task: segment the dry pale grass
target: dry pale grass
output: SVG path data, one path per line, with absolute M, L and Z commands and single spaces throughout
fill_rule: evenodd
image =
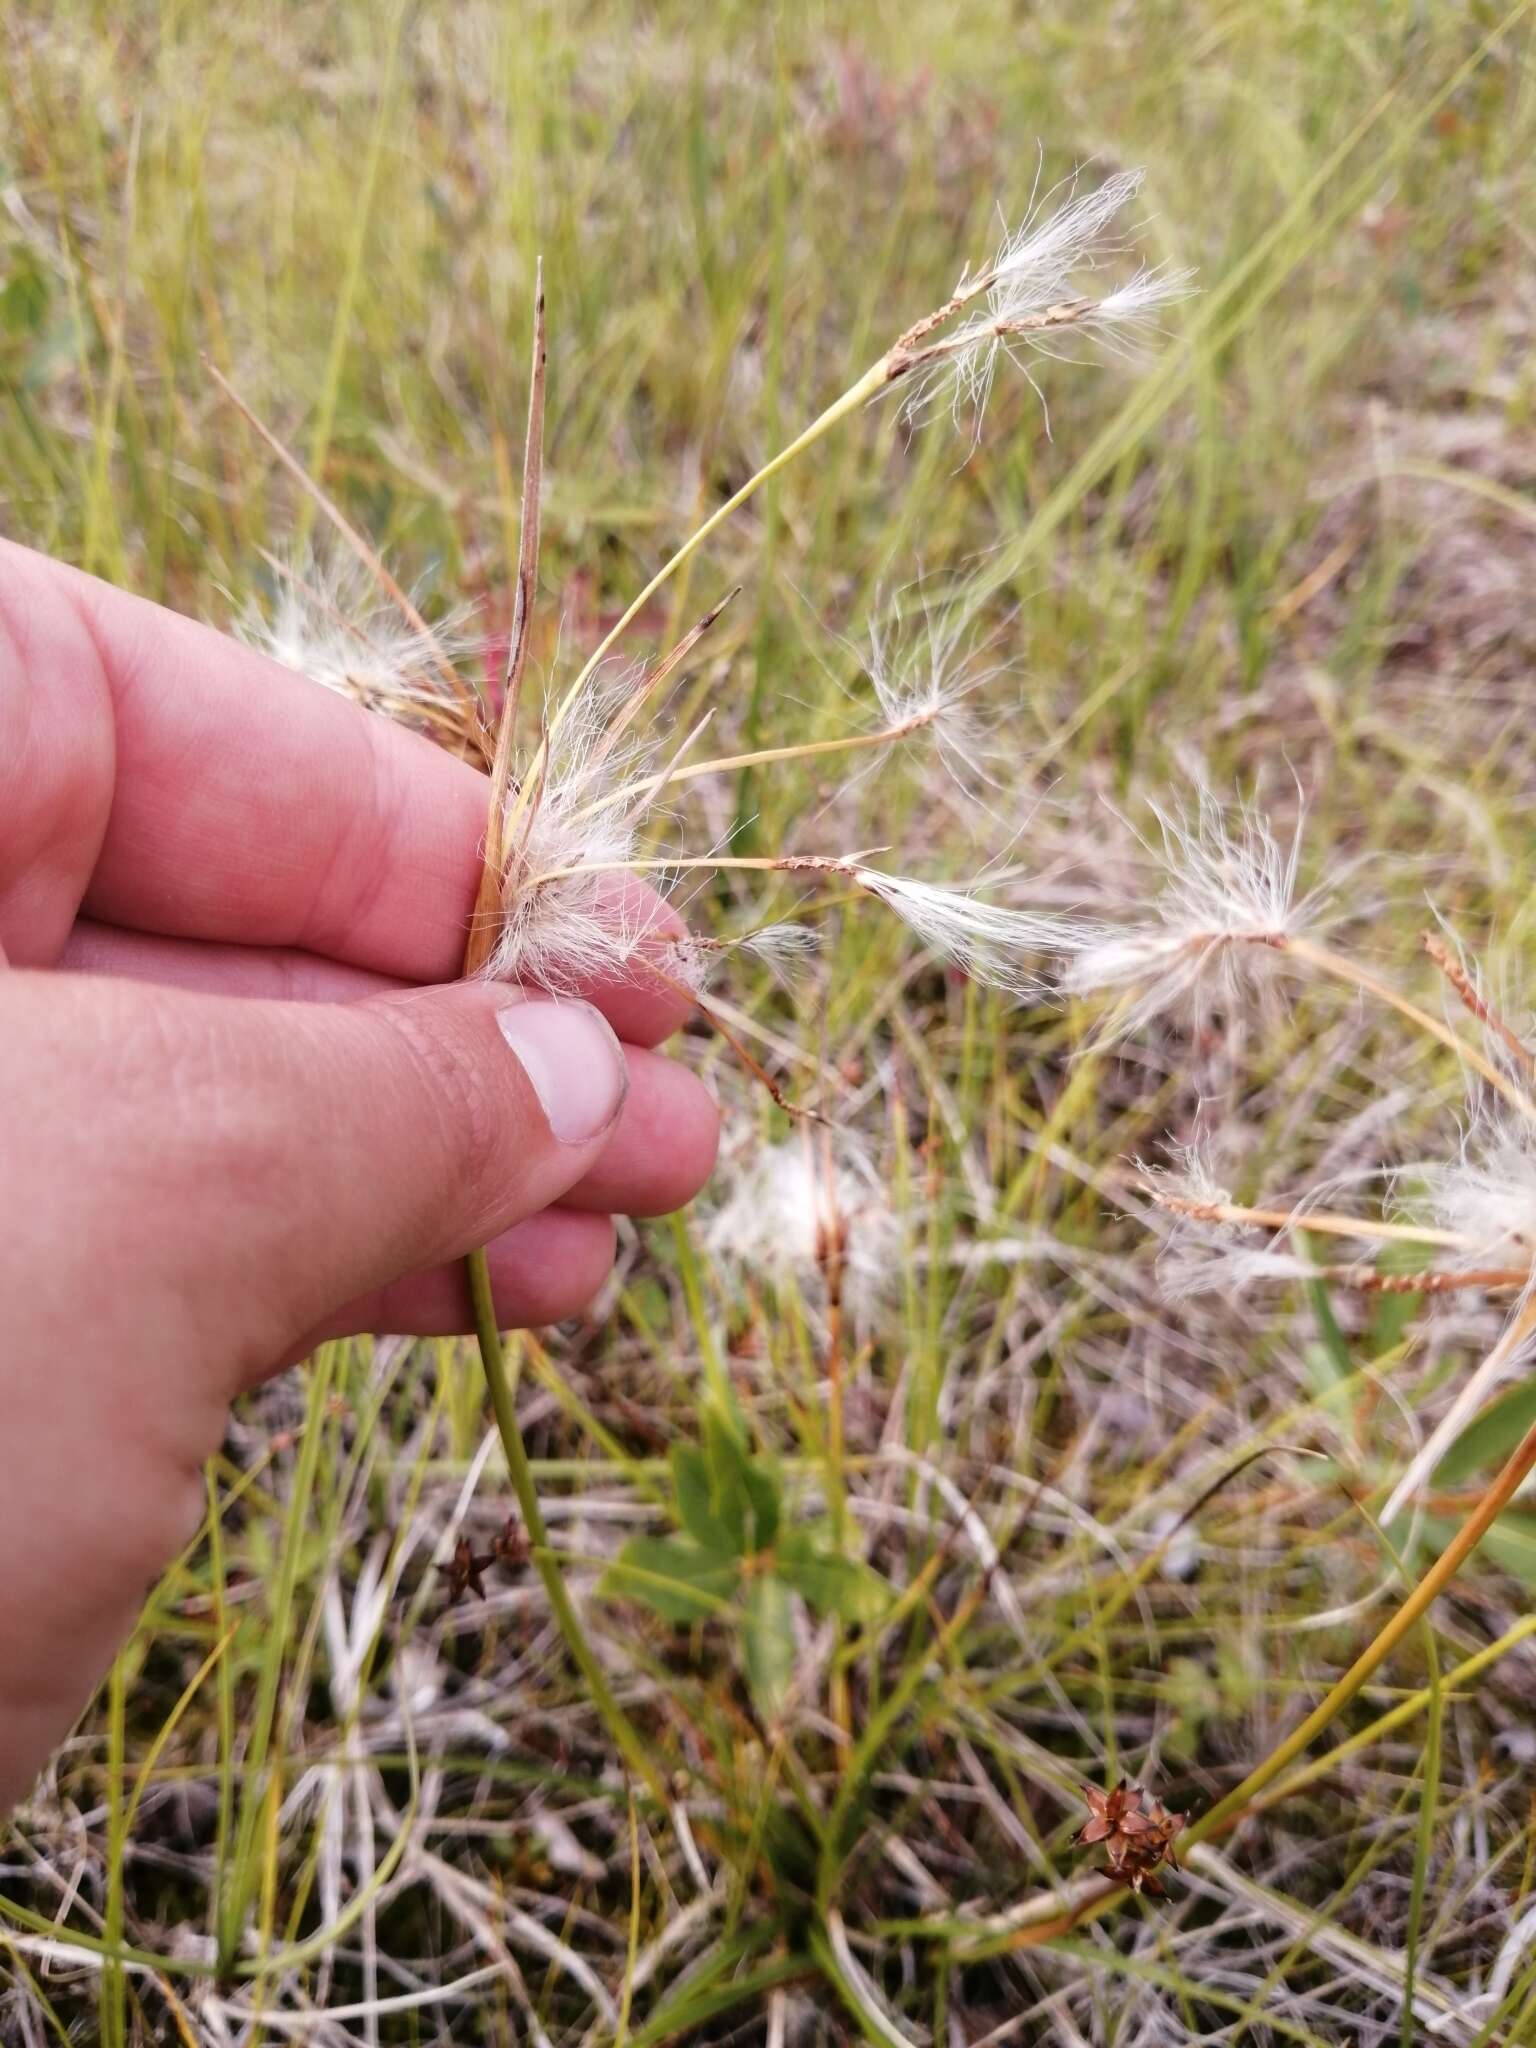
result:
M 1133 1776 L 1200 1828 L 1376 1638 L 1536 1413 L 1523 1378 L 1456 1443 L 1389 1547 L 1373 1517 L 1509 1320 L 1507 1291 L 1385 1286 L 1400 1271 L 1480 1265 L 1512 1206 L 1433 1205 L 1480 1105 L 1445 1042 L 1357 983 L 1373 976 L 1510 1075 L 1419 944 L 1433 900 L 1519 1034 L 1530 1014 L 1530 31 L 1481 12 L 982 6 L 794 12 L 428 7 L 401 17 L 338 0 L 302 15 L 9 8 L 0 253 L 0 489 L 8 531 L 221 621 L 285 588 L 268 558 L 312 538 L 317 515 L 204 371 L 206 353 L 394 567 L 435 629 L 469 603 L 492 679 L 505 661 L 533 261 L 543 250 L 551 311 L 543 560 L 529 684 L 572 676 L 666 555 L 995 239 L 994 200 L 1020 214 L 1037 165 L 1148 166 L 1149 260 L 1198 268 L 1202 294 L 1137 363 L 1036 368 L 1046 399 L 999 375 L 982 437 L 867 410 L 771 486 L 640 614 L 627 654 L 663 650 L 737 581 L 677 693 L 678 738 L 712 710 L 711 752 L 839 741 L 922 702 L 873 690 L 866 633 L 922 593 L 965 592 L 978 689 L 949 757 L 911 735 L 872 776 L 835 750 L 666 788 L 691 843 L 753 857 L 789 845 L 901 848 L 934 881 L 988 880 L 1013 912 L 1139 931 L 1168 877 L 1151 801 L 1250 803 L 1295 871 L 1280 912 L 1322 890 L 1350 983 L 1254 944 L 1267 988 L 1083 972 L 1080 999 L 994 994 L 821 876 L 701 870 L 678 892 L 708 942 L 829 908 L 815 958 L 730 961 L 710 1000 L 738 1045 L 834 1136 L 784 1115 L 714 1028 L 688 1041 L 728 1112 L 721 1185 L 689 1219 L 625 1229 L 610 1291 L 584 1323 L 515 1342 L 518 1412 L 564 1585 L 667 1799 L 626 1772 L 528 1564 L 493 1562 L 454 1606 L 437 1566 L 493 1552 L 508 1488 L 474 1356 L 460 1344 L 347 1344 L 245 1405 L 213 1470 L 206 1531 L 155 1591 L 112 1683 L 0 1844 L 0 2039 L 381 2041 L 1519 2042 L 1536 2028 L 1530 1518 L 1517 1500 L 1467 1569 L 1228 1830 L 1191 1843 L 1164 1900 L 1103 1902 L 1083 1791 Z M 698 1452 L 761 1544 L 676 1590 L 687 1498 Z M 1194 1145 L 1232 1210 L 1310 1219 L 1305 1235 L 1157 1206 Z

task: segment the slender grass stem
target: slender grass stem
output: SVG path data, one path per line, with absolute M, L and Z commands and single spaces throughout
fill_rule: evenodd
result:
M 663 1811 L 670 1804 L 664 1782 L 644 1742 L 615 1697 L 578 1618 L 551 1548 L 515 1407 L 514 1394 L 495 1313 L 488 1263 L 483 1249 L 470 1254 L 467 1263 L 473 1302 L 476 1335 L 499 1436 L 534 1560 L 560 1630 L 590 1690 L 593 1702 L 620 1752 Z
M 1453 1578 L 1536 1465 L 1536 1430 L 1534 1426 L 1524 1437 L 1456 1535 L 1399 1608 L 1312 1712 L 1237 1786 L 1191 1826 L 1187 1837 L 1192 1845 L 1221 1830 L 1288 1767 L 1352 1699 Z
M 1153 1189 L 1152 1197 L 1160 1208 L 1198 1221 L 1260 1227 L 1280 1231 L 1298 1228 L 1314 1233 L 1360 1239 L 1372 1242 L 1418 1244 L 1436 1248 L 1473 1251 L 1479 1248 L 1476 1241 L 1464 1233 L 1325 1211 L 1268 1209 L 1188 1197 Z
M 1429 1036 L 1456 1053 L 1458 1057 L 1525 1116 L 1536 1123 L 1536 1102 L 1477 1048 L 1470 1045 L 1440 1019 L 1404 997 L 1388 983 L 1340 953 L 1300 937 L 1288 937 L 1280 950 L 1318 971 L 1387 1003 Z
M 1350 1701 L 1449 1584 L 1536 1465 L 1536 1430 L 1534 1426 L 1524 1437 L 1456 1535 L 1399 1608 L 1307 1717 L 1278 1745 L 1243 1780 L 1187 1829 L 1180 1844 L 1191 1848 L 1233 1827 Z M 1111 1887 L 1065 1914 L 1017 1931 L 1007 1946 L 1027 1946 L 1053 1937 L 1086 1919 L 1094 1918 L 1128 1895 L 1124 1887 Z
M 125 1740 L 126 1704 L 126 1659 L 131 1652 L 123 1648 L 114 1660 L 108 1682 L 108 1822 L 107 1891 L 104 1933 L 109 1952 L 121 1949 L 124 1933 L 124 1857 L 131 1816 L 127 1803 Z M 127 2038 L 125 1973 L 115 1956 L 104 1966 L 101 1991 L 100 2018 L 104 2048 L 122 2048 Z
M 888 380 L 887 357 L 882 357 L 826 408 L 807 427 L 756 472 L 684 541 L 635 597 L 589 656 L 551 719 L 551 730 L 558 726 L 567 706 L 578 698 L 587 683 L 647 604 L 702 546 L 756 492 L 882 388 Z
M 843 1770 L 829 1818 L 817 1876 L 817 1903 L 824 1915 L 829 1908 L 845 1858 L 851 1853 L 852 1843 L 844 1839 L 848 1821 L 892 1729 L 928 1679 L 931 1665 L 947 1652 L 977 1611 L 987 1591 L 985 1579 L 967 1593 L 924 1654 L 913 1657 L 888 1695 L 870 1717 Z
M 325 1345 L 312 1360 L 304 1433 L 300 1439 L 284 1527 L 277 1578 L 270 1603 L 266 1643 L 247 1744 L 234 1853 L 219 1931 L 218 1949 L 221 1974 L 233 1968 L 255 1884 L 254 1864 L 259 1850 L 258 1836 L 268 1805 L 268 1761 L 275 1729 L 303 1545 L 304 1524 L 314 1492 L 324 1430 L 323 1425 L 339 1354 L 336 1345 Z
M 597 645 L 557 704 L 536 749 L 528 771 L 508 808 L 508 825 L 515 825 L 540 785 L 551 739 L 609 654 L 647 604 L 708 540 L 757 491 L 888 383 L 888 357 L 882 357 L 695 529 L 644 586 Z
M 1448 1410 L 1410 1460 L 1381 1513 L 1384 1522 L 1391 1522 L 1430 1477 L 1446 1450 L 1470 1421 L 1536 1328 L 1536 1295 L 1527 1298 L 1508 1323 L 1497 1344 L 1461 1386 Z
M 1181 1853 L 1230 1830 L 1251 1813 L 1269 1807 L 1330 1769 L 1369 1740 L 1408 1719 L 1430 1701 L 1434 1688 L 1426 1689 L 1318 1761 L 1276 1784 L 1326 1726 L 1355 1698 L 1378 1667 L 1415 1626 L 1461 1568 L 1536 1465 L 1536 1429 L 1530 1429 L 1445 1550 L 1398 1609 L 1308 1716 L 1223 1798 L 1201 1816 L 1179 1837 Z M 1054 1941 L 1086 1921 L 1097 1918 L 1130 1896 L 1127 1887 L 1110 1884 L 1079 1892 L 1065 1908 L 1049 1895 L 1038 1900 L 1039 1917 L 1020 1918 L 1008 1930 L 963 1951 L 971 1959 Z M 1536 1628 L 1536 1622 L 1528 1618 L 1441 1682 L 1451 1686 L 1482 1669 Z
M 828 740 L 757 749 L 665 770 L 609 792 L 573 812 L 576 819 L 584 819 L 619 804 L 627 804 L 668 784 L 765 765 L 825 756 L 896 743 L 933 723 L 939 713 L 930 711 L 881 730 Z

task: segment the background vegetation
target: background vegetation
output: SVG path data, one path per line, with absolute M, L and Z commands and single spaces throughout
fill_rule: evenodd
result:
M 1240 1195 L 1278 1201 L 1451 1153 L 1463 1086 L 1451 1056 L 1334 989 L 1089 1051 L 1086 1014 L 1005 1003 L 936 968 L 876 914 L 847 905 L 804 981 L 736 980 L 726 997 L 757 1057 L 865 1145 L 838 1204 L 861 1280 L 838 1330 L 815 1258 L 814 1178 L 791 1148 L 747 1233 L 730 1197 L 792 1128 L 705 1028 L 688 1044 L 728 1111 L 721 1193 L 698 1216 L 626 1230 L 611 1291 L 589 1322 L 517 1345 L 522 1419 L 569 1586 L 676 1804 L 629 1783 L 525 1569 L 450 1608 L 432 1563 L 500 1528 L 507 1489 L 472 1352 L 457 1344 L 346 1344 L 246 1404 L 210 1477 L 209 1527 L 157 1589 L 109 1687 L 0 1845 L 0 2035 L 8 2041 L 354 2041 L 1511 2042 L 1536 2038 L 1534 1524 L 1516 1508 L 1449 1594 L 1232 1833 L 1194 1849 L 1169 1896 L 1071 1918 L 1084 1785 L 1141 1776 L 1177 1811 L 1203 1812 L 1273 1748 L 1370 1640 L 1530 1417 L 1523 1391 L 1440 1471 L 1429 1526 L 1400 1565 L 1365 1514 L 1500 1325 L 1481 1297 L 1360 1299 L 1316 1282 L 1169 1305 L 1131 1168 L 1209 1126 Z M 1003 883 L 1035 903 L 1149 886 L 1120 811 L 1205 777 L 1307 819 L 1302 869 L 1356 912 L 1355 954 L 1437 1004 L 1416 940 L 1427 892 L 1519 990 L 1530 941 L 1536 620 L 1536 101 L 1526 9 L 1309 0 L 753 5 L 11 5 L 0 8 L 0 514 L 8 532 L 164 602 L 225 622 L 311 517 L 203 369 L 217 363 L 437 611 L 468 598 L 505 634 L 534 256 L 544 254 L 551 340 L 540 668 L 560 677 L 693 524 L 987 250 L 1045 171 L 1146 164 L 1151 253 L 1198 266 L 1202 290 L 1144 359 L 1002 383 L 979 440 L 872 409 L 775 484 L 676 582 L 634 646 L 659 645 L 738 580 L 694 688 L 722 739 L 834 735 L 856 722 L 862 629 L 878 594 L 923 573 L 979 579 L 999 723 L 989 817 L 919 757 L 850 791 L 814 763 L 711 792 L 708 828 L 772 848 L 838 829 L 952 880 L 1007 841 Z M 729 1559 L 693 1603 L 612 1566 L 626 1541 L 690 1534 Z M 691 897 L 704 927 L 740 930 L 764 900 L 721 883 Z

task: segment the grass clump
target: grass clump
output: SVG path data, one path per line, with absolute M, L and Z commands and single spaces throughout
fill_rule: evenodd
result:
M 1519 2041 L 1533 2028 L 1529 1463 L 1529 810 L 1529 369 L 1522 343 L 1532 103 L 1524 16 L 1149 13 L 973 8 L 784 17 L 456 9 L 383 17 L 341 1 L 273 33 L 192 11 L 105 37 L 82 10 L 18 11 L 5 25 L 10 124 L 0 309 L 0 464 L 10 529 L 162 599 L 228 619 L 251 591 L 294 660 L 390 707 L 501 771 L 476 951 L 549 979 L 655 952 L 596 876 L 670 874 L 700 939 L 661 966 L 705 991 L 693 1047 L 728 1111 L 723 1184 L 696 1217 L 629 1229 L 601 1318 L 504 1344 L 493 1429 L 470 1347 L 347 1342 L 245 1405 L 210 1476 L 208 1527 L 154 1594 L 109 1687 L 0 1847 L 0 2031 L 20 2038 L 1055 2041 Z M 998 375 L 1011 348 L 1145 313 L 1189 265 L 1202 289 L 1128 365 L 1025 363 L 1040 387 Z M 1136 1851 L 1073 1839 L 1119 1780 L 1183 1828 L 1138 1901 Z M 541 487 L 515 484 L 540 249 L 550 301 Z M 1145 160 L 1144 255 L 1063 270 Z M 945 303 L 957 250 L 993 245 L 994 196 L 1028 215 Z M 399 585 L 336 583 L 355 552 L 300 471 Z M 1034 215 L 1036 134 L 1050 162 L 1098 161 Z M 284 451 L 223 400 L 204 355 Z

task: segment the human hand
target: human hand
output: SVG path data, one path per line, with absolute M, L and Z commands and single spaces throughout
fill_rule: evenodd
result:
M 455 1259 L 486 1243 L 502 1324 L 549 1322 L 577 1311 L 600 1286 L 613 1258 L 612 1212 L 663 1213 L 696 1193 L 715 1157 L 716 1110 L 699 1081 L 651 1050 L 682 1022 L 685 1004 L 658 981 L 589 988 L 578 1003 L 455 978 L 477 882 L 487 783 L 465 764 L 197 624 L 0 541 L 0 1811 L 18 1795 L 84 1704 L 154 1578 L 203 1514 L 203 1462 L 221 1443 L 229 1400 L 330 1336 L 377 1329 L 427 1333 L 468 1328 L 468 1294 Z M 676 928 L 649 897 L 639 913 Z

